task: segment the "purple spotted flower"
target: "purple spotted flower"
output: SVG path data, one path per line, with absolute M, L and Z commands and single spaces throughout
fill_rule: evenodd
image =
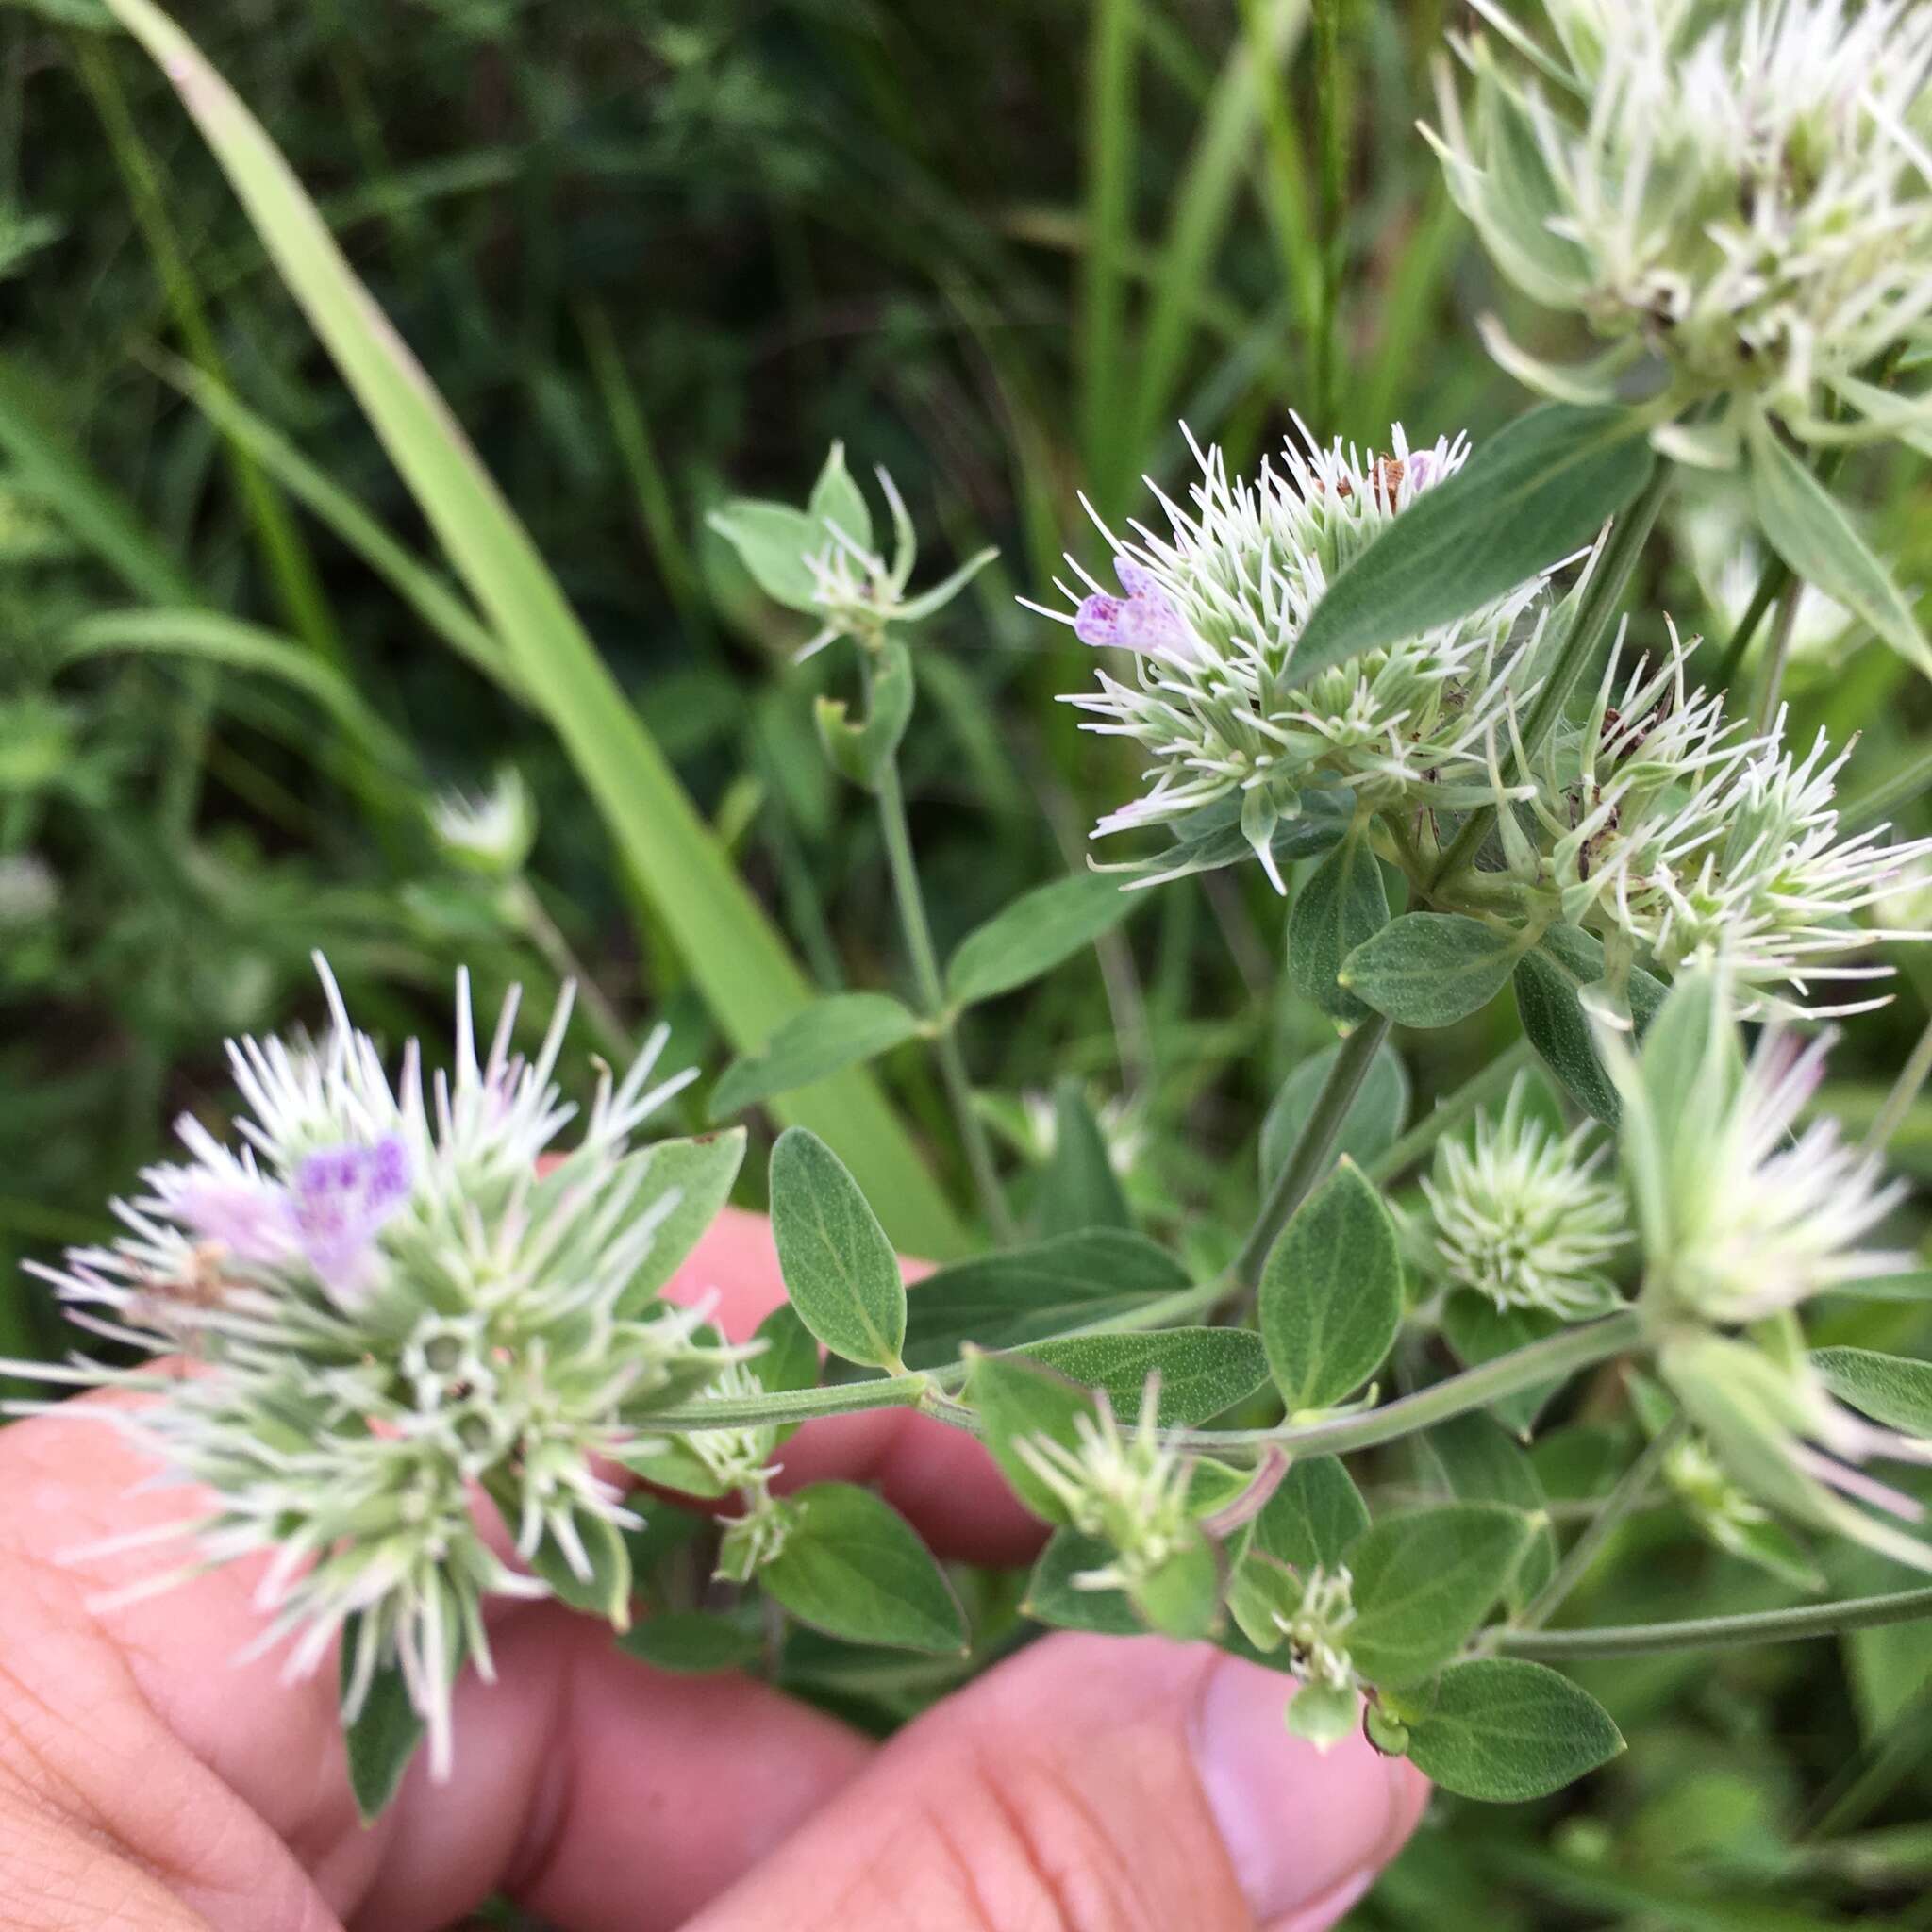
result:
M 1121 648 L 1178 665 L 1198 660 L 1200 647 L 1174 602 L 1151 572 L 1123 556 L 1115 560 L 1124 597 L 1095 592 L 1080 603 L 1073 624 L 1076 635 L 1090 646 Z
M 302 1250 L 330 1295 L 343 1307 L 354 1307 L 365 1297 L 370 1284 L 377 1233 L 409 1193 L 409 1158 L 400 1137 L 389 1134 L 369 1146 L 346 1145 L 310 1153 L 297 1164 L 290 1191 L 291 1219 Z

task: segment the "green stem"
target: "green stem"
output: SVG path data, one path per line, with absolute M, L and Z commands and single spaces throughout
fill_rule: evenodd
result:
M 749 1398 L 701 1400 L 655 1414 L 639 1422 L 641 1432 L 684 1434 L 791 1423 L 887 1407 L 919 1406 L 935 1388 L 932 1376 L 917 1372 L 816 1388 L 767 1393 Z
M 606 1051 L 620 1067 L 628 1062 L 636 1048 L 628 1027 L 542 905 L 527 878 L 519 876 L 508 890 L 512 917 L 558 979 L 573 983 L 582 1008 Z
M 914 858 L 896 755 L 880 773 L 876 794 L 890 869 L 902 928 L 925 1016 L 934 1022 L 933 1047 L 949 1104 L 980 1204 L 995 1241 L 1010 1243 L 1018 1235 L 1002 1191 L 985 1125 L 975 1109 L 953 1020 L 948 1013 L 929 922 Z
M 1752 732 L 1761 736 L 1771 729 L 1777 714 L 1779 697 L 1803 589 L 1802 581 L 1789 575 L 1779 597 L 1771 641 L 1757 699 L 1753 707 Z
M 1752 598 L 1721 655 L 1715 675 L 1715 683 L 1727 688 L 1734 677 L 1763 617 L 1781 593 L 1790 575 L 1790 568 L 1774 553 L 1767 559 L 1761 571 Z
M 1513 775 L 1520 781 L 1528 775 L 1526 768 L 1557 721 L 1582 671 L 1605 633 L 1629 584 L 1638 560 L 1655 525 L 1672 477 L 1672 465 L 1659 460 L 1643 491 L 1614 524 L 1554 665 L 1531 705 L 1522 733 L 1524 763 Z M 1493 824 L 1496 808 L 1491 804 L 1473 811 L 1444 853 L 1431 882 L 1432 890 L 1474 860 Z
M 1498 1630 L 1493 1636 L 1497 1647 L 1510 1655 L 1558 1661 L 1622 1657 L 1690 1649 L 1723 1648 L 1824 1636 L 1932 1617 L 1932 1586 L 1924 1588 L 1782 1609 L 1655 1624 L 1616 1625 L 1564 1631 Z
M 1378 1407 L 1310 1424 L 1245 1430 L 1170 1430 L 1162 1440 L 1178 1447 L 1212 1453 L 1244 1447 L 1262 1449 L 1274 1446 L 1300 1455 L 1342 1455 L 1384 1443 L 1439 1424 L 1527 1389 L 1563 1377 L 1631 1349 L 1642 1339 L 1639 1317 L 1633 1308 L 1561 1332 Z
M 1647 1497 L 1657 1474 L 1684 1431 L 1684 1417 L 1676 1415 L 1666 1424 L 1627 1469 L 1546 1582 L 1510 1623 L 1511 1631 L 1533 1631 L 1541 1628 L 1570 1596 L 1628 1515 Z
M 1246 1291 L 1257 1286 L 1265 1260 L 1285 1224 L 1324 1171 L 1340 1131 L 1377 1051 L 1388 1037 L 1391 1022 L 1378 1013 L 1357 1025 L 1344 1040 L 1302 1131 L 1263 1203 L 1262 1208 L 1231 1269 L 1232 1281 Z
M 1932 1073 L 1932 1021 L 1928 1023 L 1867 1131 L 1862 1149 L 1869 1155 L 1882 1155 Z
M 1345 259 L 1344 196 L 1348 162 L 1347 148 L 1346 76 L 1341 49 L 1341 21 L 1344 0 L 1313 0 L 1319 155 L 1320 305 L 1312 384 L 1317 422 L 1324 437 L 1335 434 L 1340 385 L 1340 300 Z
M 1534 1050 L 1527 1039 L 1520 1039 L 1494 1060 L 1439 1103 L 1425 1118 L 1413 1126 L 1364 1170 L 1368 1178 L 1379 1185 L 1394 1179 L 1415 1164 L 1445 1134 L 1455 1128 L 1491 1100 L 1504 1096 L 1519 1072 L 1533 1061 Z

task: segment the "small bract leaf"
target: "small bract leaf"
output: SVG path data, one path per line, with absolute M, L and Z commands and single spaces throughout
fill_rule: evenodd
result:
M 863 494 L 848 472 L 842 441 L 833 441 L 808 502 L 808 517 L 823 531 L 829 525 L 864 551 L 872 547 L 872 520 Z
M 947 997 L 960 1007 L 994 997 L 1037 978 L 1087 946 L 1134 910 L 1139 901 L 1108 874 L 1080 874 L 1030 890 L 966 936 L 953 954 L 946 970 Z
M 619 1527 L 604 1518 L 578 1514 L 575 1524 L 589 1571 L 582 1574 L 565 1549 L 548 1529 L 527 1559 L 530 1569 L 547 1584 L 558 1600 L 576 1609 L 604 1618 L 621 1631 L 628 1626 L 631 1574 L 629 1551 Z M 514 1523 L 514 1490 L 497 1499 L 507 1520 Z
M 1395 1514 L 1375 1524 L 1347 1553 L 1357 1616 L 1348 1632 L 1349 1649 L 1358 1671 L 1367 1681 L 1394 1689 L 1418 1682 L 1441 1667 L 1459 1651 L 1507 1588 L 1530 1535 L 1531 1524 L 1520 1511 L 1494 1505 L 1456 1504 Z
M 1615 1087 L 1604 1067 L 1580 994 L 1605 975 L 1602 941 L 1577 926 L 1557 924 L 1544 933 L 1537 947 L 1523 955 L 1513 972 L 1516 1001 L 1524 1030 L 1540 1056 L 1578 1106 L 1599 1120 L 1614 1126 L 1621 1113 Z M 1626 991 L 1634 1027 L 1640 1039 L 1667 994 L 1665 984 L 1641 969 L 1633 969 Z
M 729 542 L 758 587 L 776 603 L 801 612 L 815 612 L 815 581 L 805 558 L 824 553 L 830 545 L 830 537 L 815 520 L 791 506 L 741 497 L 711 510 L 707 520 L 710 527 Z
M 788 1296 L 809 1330 L 832 1351 L 859 1365 L 899 1370 L 906 1327 L 906 1294 L 896 1256 L 853 1177 L 827 1146 L 808 1130 L 793 1127 L 779 1138 L 770 1162 L 772 1228 Z
M 1491 1802 L 1524 1802 L 1557 1791 L 1618 1755 L 1624 1743 L 1612 1719 L 1592 1698 L 1552 1669 L 1526 1660 L 1499 1658 L 1460 1662 L 1442 1672 L 1427 1712 L 1409 1725 L 1407 1756 L 1432 1780 L 1457 1795 Z
M 898 1001 L 876 991 L 840 993 L 814 1002 L 778 1027 L 760 1053 L 735 1060 L 718 1080 L 710 1099 L 710 1117 L 720 1120 L 778 1093 L 789 1091 L 871 1058 L 914 1037 L 921 1030 L 919 1019 Z
M 1215 1548 L 1204 1540 L 1188 1543 L 1152 1573 L 1137 1582 L 1127 1595 L 1149 1627 L 1177 1641 L 1191 1641 L 1211 1636 L 1221 1620 L 1221 1568 Z
M 1343 959 L 1389 924 L 1390 910 L 1381 868 L 1365 838 L 1350 836 L 1322 861 L 1301 886 L 1291 909 L 1287 931 L 1288 977 L 1296 991 L 1337 1020 L 1354 1022 L 1365 1017 L 1371 1009 L 1337 982 Z
M 647 1201 L 675 1191 L 677 1204 L 658 1226 L 643 1263 L 626 1285 L 619 1312 L 630 1316 L 646 1305 L 670 1279 L 725 1206 L 742 1162 L 746 1137 L 742 1127 L 722 1132 L 657 1142 L 642 1152 L 643 1176 L 635 1198 Z
M 1748 439 L 1752 505 L 1770 545 L 1801 581 L 1812 584 L 1863 619 L 1889 645 L 1924 675 L 1932 677 L 1932 654 L 1908 603 L 1882 561 L 1870 549 L 1837 502 L 1798 458 L 1787 449 L 1768 421 L 1755 418 Z
M 974 1356 L 966 1387 L 966 1398 L 978 1413 L 989 1450 L 1023 1505 L 1044 1521 L 1064 1526 L 1070 1518 L 1065 1503 L 1031 1468 L 1018 1446 L 1040 1436 L 1072 1449 L 1080 1442 L 1079 1422 L 1098 1415 L 1094 1393 L 1038 1362 L 1013 1355 Z
M 848 1483 L 821 1483 L 801 1490 L 785 1505 L 794 1515 L 780 1551 L 758 1571 L 759 1581 L 769 1595 L 804 1623 L 845 1641 L 936 1653 L 958 1653 L 967 1648 L 968 1633 L 962 1610 L 942 1571 L 908 1524 L 874 1493 Z
M 1092 1589 L 1074 1581 L 1079 1575 L 1104 1570 L 1116 1559 L 1107 1542 L 1063 1526 L 1052 1534 L 1032 1573 L 1023 1608 L 1036 1621 L 1055 1626 L 1124 1637 L 1140 1634 L 1147 1627 L 1124 1592 L 1115 1588 Z
M 1340 982 L 1377 1010 L 1403 1024 L 1424 1029 L 1448 1025 L 1484 1008 L 1508 980 L 1523 949 L 1514 936 L 1463 914 L 1415 912 L 1399 917 L 1346 958 Z
M 1635 499 L 1649 479 L 1656 460 L 1634 413 L 1618 408 L 1552 404 L 1531 410 L 1480 447 L 1458 473 L 1423 492 L 1337 575 L 1304 628 L 1289 664 L 1297 683 L 1305 683 L 1321 670 L 1458 618 L 1515 588 L 1591 541 L 1604 522 Z
M 411 1703 L 406 1676 L 394 1661 L 377 1666 L 356 1719 L 343 1725 L 350 1783 L 362 1822 L 373 1823 L 390 1804 L 425 1732 L 425 1723 Z M 341 1674 L 344 1692 L 348 1688 L 364 1623 L 360 1615 L 349 1618 L 341 1641 Z M 460 1669 L 464 1643 L 458 1628 L 451 1632 L 451 1676 Z
M 1399 1244 L 1392 1222 L 1378 1194 L 1351 1160 L 1346 1161 L 1298 1208 L 1266 1259 L 1259 1286 L 1258 1321 L 1271 1369 L 1291 1414 L 1332 1407 L 1362 1385 L 1384 1361 L 1400 1323 L 1403 1302 Z

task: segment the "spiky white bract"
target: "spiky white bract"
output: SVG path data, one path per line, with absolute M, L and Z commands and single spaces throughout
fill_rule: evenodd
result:
M 508 878 L 522 871 L 535 840 L 537 827 L 535 808 L 527 787 L 516 768 L 506 765 L 497 772 L 488 791 L 474 794 L 452 791 L 440 794 L 431 807 L 429 821 L 440 846 L 459 865 L 489 877 Z
M 318 958 L 333 1023 L 322 1043 L 242 1040 L 229 1047 L 235 1079 L 248 1109 L 236 1149 L 184 1118 L 187 1162 L 148 1169 L 144 1194 L 114 1208 L 126 1231 L 113 1245 L 72 1251 L 63 1269 L 43 1269 L 77 1324 L 148 1358 L 125 1368 L 76 1355 L 51 1378 L 140 1392 L 147 1401 L 65 1410 L 127 1431 L 196 1502 L 177 1528 L 188 1560 L 134 1586 L 141 1596 L 228 1560 L 264 1557 L 262 1648 L 289 1639 L 289 1671 L 312 1672 L 340 1636 L 346 1655 L 344 1716 L 355 1718 L 379 1669 L 397 1667 L 426 1726 L 435 1769 L 448 1767 L 450 1679 L 465 1653 L 489 1674 L 484 1597 L 608 1591 L 608 1614 L 622 1622 L 625 1591 L 610 1582 L 621 1530 L 637 1522 L 599 1460 L 634 1461 L 651 1451 L 651 1411 L 697 1390 L 736 1357 L 700 1338 L 701 1312 L 660 1304 L 645 1273 L 678 1195 L 650 1184 L 649 1151 L 630 1146 L 638 1126 L 691 1075 L 652 1081 L 665 1036 L 660 1028 L 622 1080 L 603 1073 L 577 1147 L 540 1177 L 537 1159 L 575 1114 L 552 1080 L 570 1009 L 566 993 L 533 1060 L 511 1052 L 515 993 L 479 1057 L 466 975 L 458 979 L 454 1073 L 425 1082 L 413 1041 L 392 1086 L 373 1040 L 352 1027 L 332 976 Z M 499 1559 L 476 1520 L 476 1489 L 493 1501 L 532 1575 Z
M 1178 1450 L 1164 1441 L 1158 1424 L 1158 1374 L 1148 1377 L 1135 1428 L 1123 1432 L 1107 1399 L 1074 1420 L 1074 1442 L 1066 1445 L 1043 1434 L 1016 1441 L 1015 1450 L 1030 1471 L 1060 1500 L 1074 1529 L 1108 1543 L 1115 1555 L 1108 1564 L 1076 1574 L 1071 1580 L 1083 1590 L 1133 1589 L 1147 1580 L 1196 1537 L 1188 1507 L 1191 1465 Z
M 1367 809 L 1416 803 L 1460 809 L 1485 801 L 1485 736 L 1499 725 L 1512 676 L 1522 702 L 1534 634 L 1526 619 L 1542 587 L 1534 579 L 1457 621 L 1300 679 L 1291 660 L 1304 625 L 1334 575 L 1423 492 L 1460 467 L 1468 449 L 1460 437 L 1414 451 L 1397 425 L 1386 457 L 1291 441 L 1251 479 L 1230 478 L 1220 449 L 1192 446 L 1201 471 L 1185 508 L 1158 491 L 1169 528 L 1162 535 L 1137 522 L 1125 540 L 1101 526 L 1113 550 L 1119 591 L 1079 573 L 1085 589 L 1059 586 L 1074 608 L 1045 611 L 1095 648 L 1125 655 L 1102 663 L 1096 690 L 1064 697 L 1091 718 L 1085 729 L 1131 738 L 1152 755 L 1147 793 L 1101 820 L 1094 836 L 1176 823 L 1231 798 L 1240 800 L 1241 828 L 1278 891 L 1283 886 L 1272 847 L 1277 826 L 1300 813 L 1304 789 L 1347 786 Z
M 1907 1257 L 1859 1245 L 1904 1196 L 1903 1185 L 1885 1181 L 1880 1160 L 1844 1142 L 1836 1120 L 1824 1114 L 1799 1124 L 1822 1078 L 1830 1033 L 1805 1041 L 1783 1024 L 1765 1027 L 1748 1059 L 1734 1065 L 1735 1044 L 1720 1027 L 1700 1039 L 1701 1065 L 1675 1070 L 1667 1086 L 1607 1038 L 1623 1102 L 1624 1170 L 1631 1187 L 1645 1257 L 1645 1297 L 1707 1323 L 1740 1324 L 1799 1306 L 1824 1291 L 1907 1265 Z M 1695 1096 L 1695 1113 L 1662 1119 L 1687 1082 L 1702 1076 L 1712 1091 Z
M 1435 1265 L 1450 1283 L 1476 1291 L 1500 1309 L 1533 1309 L 1571 1321 L 1603 1312 L 1617 1299 L 1608 1270 L 1628 1238 L 1627 1212 L 1619 1188 L 1597 1174 L 1608 1143 L 1589 1147 L 1594 1129 L 1588 1124 L 1565 1137 L 1531 1113 L 1528 1084 L 1518 1078 L 1499 1117 L 1478 1114 L 1471 1138 L 1446 1137 L 1438 1143 L 1433 1174 L 1422 1181 L 1433 1230 Z
M 1565 401 L 1609 400 L 1614 378 L 1648 355 L 1666 372 L 1659 441 L 1690 460 L 1728 464 L 1753 412 L 1773 413 L 1800 438 L 1820 443 L 1932 431 L 1932 402 L 1878 389 L 1862 373 L 1890 353 L 1923 341 L 1932 301 L 1932 159 L 1924 142 L 1932 10 L 1910 0 L 1541 0 L 1555 44 L 1522 23 L 1507 0 L 1470 0 L 1491 32 L 1453 43 L 1474 80 L 1468 114 L 1444 71 L 1437 145 L 1453 192 L 1503 274 L 1541 306 L 1576 312 L 1613 347 L 1591 365 L 1553 369 L 1487 325 L 1497 358 L 1528 384 Z M 1724 407 L 1693 428 L 1681 424 L 1684 408 L 1718 396 Z
M 1546 837 L 1546 852 L 1513 847 L 1515 864 L 1559 892 L 1563 916 L 1674 972 L 1695 960 L 1721 958 L 1747 1013 L 1797 1010 L 1818 984 L 1882 979 L 1890 969 L 1864 957 L 1884 942 L 1924 936 L 1858 919 L 1932 850 L 1932 841 L 1893 842 L 1885 824 L 1841 834 L 1835 789 L 1850 747 L 1834 754 L 1822 734 L 1803 757 L 1783 745 L 1784 711 L 1768 733 L 1753 738 L 1726 716 L 1724 696 L 1688 686 L 1688 651 L 1674 637 L 1660 664 L 1641 660 L 1625 674 L 1622 641 L 1611 656 L 1591 708 L 1577 728 L 1554 733 L 1534 767 L 1539 787 L 1531 808 Z M 1814 998 L 1803 1008 L 1813 1017 L 1862 1009 L 1871 1000 L 1821 1005 Z

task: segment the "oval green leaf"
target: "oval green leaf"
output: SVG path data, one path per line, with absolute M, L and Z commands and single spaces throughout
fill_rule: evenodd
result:
M 899 1371 L 906 1329 L 906 1293 L 896 1257 L 879 1223 L 852 1176 L 824 1142 L 807 1129 L 792 1127 L 778 1139 L 770 1164 L 771 1220 L 781 1270 L 790 1301 L 810 1331 L 832 1352 L 861 1365 Z
M 1134 908 L 1136 901 L 1109 875 L 1086 874 L 1049 883 L 1024 893 L 963 939 L 947 964 L 946 991 L 951 1004 L 963 1007 L 1011 991 L 1048 972 L 1116 925 Z
M 921 1030 L 919 1018 L 898 1001 L 875 991 L 836 994 L 814 1002 L 786 1022 L 772 1036 L 761 1053 L 741 1058 L 728 1066 L 712 1091 L 709 1111 L 713 1120 L 723 1119 L 777 1093 L 791 1091 L 869 1059 L 914 1037 Z
M 1555 1671 L 1525 1659 L 1478 1659 L 1455 1665 L 1441 1673 L 1428 1712 L 1409 1724 L 1408 1757 L 1441 1788 L 1468 1798 L 1499 1803 L 1524 1802 L 1551 1794 L 1608 1761 L 1624 1749 L 1624 1740 L 1610 1716 L 1590 1696 Z
M 1399 1024 L 1424 1029 L 1446 1026 L 1481 1009 L 1508 982 L 1522 949 L 1515 938 L 1465 914 L 1415 912 L 1397 918 L 1345 958 L 1339 983 Z

